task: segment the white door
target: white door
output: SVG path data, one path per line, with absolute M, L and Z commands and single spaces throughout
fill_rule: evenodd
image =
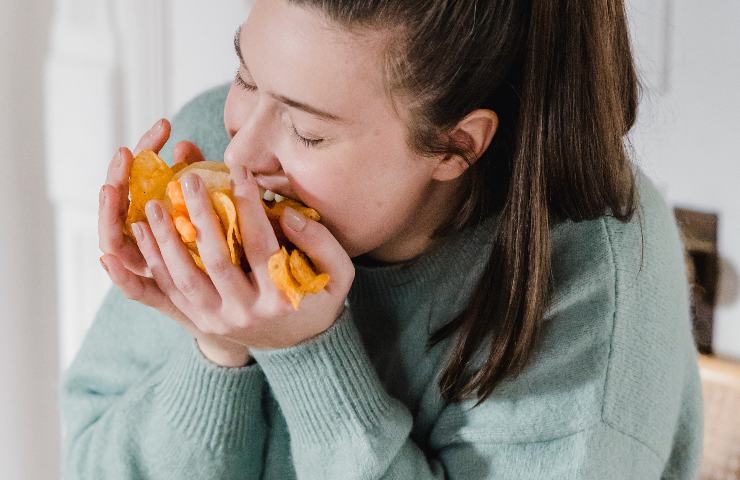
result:
M 100 254 L 97 237 L 97 197 L 100 186 L 104 183 L 107 165 L 119 145 L 133 147 L 140 135 L 162 116 L 171 118 L 186 101 L 207 88 L 231 79 L 238 65 L 232 46 L 234 30 L 247 18 L 250 0 L 221 0 L 215 3 L 191 0 L 117 0 L 110 2 L 87 0 L 57 0 L 51 42 L 51 52 L 46 69 L 46 97 L 48 144 L 48 188 L 56 219 L 60 333 L 60 370 L 68 366 L 111 283 L 98 262 Z

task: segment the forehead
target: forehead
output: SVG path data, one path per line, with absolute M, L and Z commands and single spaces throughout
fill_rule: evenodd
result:
M 253 79 L 261 89 L 316 106 L 345 118 L 356 118 L 359 104 L 365 109 L 373 107 L 390 108 L 390 103 L 385 94 L 382 64 L 383 40 L 380 34 L 358 34 L 345 31 L 324 17 L 316 10 L 291 5 L 283 0 L 257 0 L 240 32 L 240 41 L 243 58 Z

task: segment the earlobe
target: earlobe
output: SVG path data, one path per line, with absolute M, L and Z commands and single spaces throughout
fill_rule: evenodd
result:
M 458 155 L 445 155 L 433 172 L 433 179 L 440 181 L 446 181 L 454 179 L 461 175 L 474 163 L 480 158 L 489 146 L 497 130 L 499 122 L 498 116 L 494 111 L 487 109 L 477 109 L 470 113 L 458 123 L 451 133 L 450 136 L 456 143 L 469 149 L 472 154 L 469 159 L 470 164 L 463 158 Z

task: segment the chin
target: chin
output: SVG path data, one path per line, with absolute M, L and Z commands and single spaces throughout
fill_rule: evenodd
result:
M 371 253 L 376 250 L 378 246 L 365 245 L 361 245 L 351 241 L 345 241 L 337 237 L 337 239 L 346 252 L 350 258 L 354 258 L 366 254 Z

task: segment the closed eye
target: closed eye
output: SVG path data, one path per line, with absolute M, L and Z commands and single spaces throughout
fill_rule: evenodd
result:
M 306 147 L 314 147 L 321 143 L 325 139 L 310 139 L 306 138 L 299 134 L 294 125 L 291 125 L 292 135 L 293 133 L 294 138 Z M 247 91 L 256 91 L 257 87 L 246 82 L 244 80 L 241 76 L 238 69 L 237 70 L 234 81 L 241 88 Z
M 242 88 L 248 91 L 254 91 L 256 90 L 256 86 L 248 84 L 244 81 L 240 74 L 238 68 L 234 80 L 237 85 Z

